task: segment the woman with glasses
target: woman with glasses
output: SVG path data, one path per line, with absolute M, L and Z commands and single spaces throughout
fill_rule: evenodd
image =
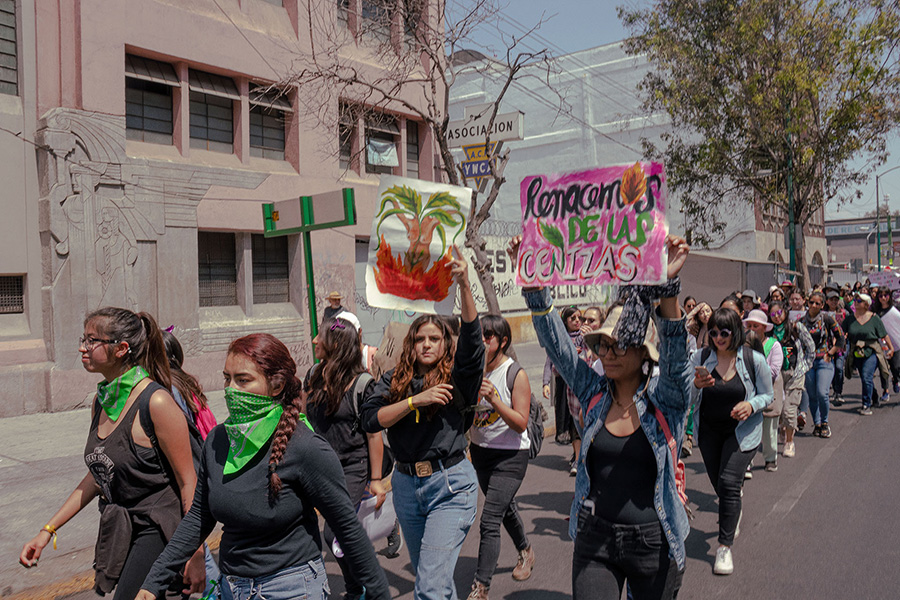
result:
M 872 405 L 878 406 L 879 402 L 875 395 L 874 382 L 874 372 L 880 367 L 887 372 L 887 365 L 882 363 L 895 351 L 881 318 L 869 309 L 873 301 L 870 296 L 861 293 L 857 295 L 854 305 L 854 312 L 845 319 L 848 340 L 846 366 L 847 373 L 851 373 L 854 366 L 858 372 L 862 383 L 862 406 L 859 410 L 860 414 L 866 416 L 872 415 Z
M 775 301 L 769 308 L 769 319 L 773 326 L 770 336 L 778 341 L 784 354 L 782 365 L 782 375 L 784 394 L 780 423 L 785 435 L 783 455 L 788 458 L 795 457 L 796 452 L 794 439 L 798 426 L 798 408 L 801 402 L 805 381 L 805 374 L 812 365 L 815 349 L 814 342 L 802 323 L 789 321 L 786 307 L 783 302 Z
M 892 290 L 882 286 L 877 292 L 874 312 L 879 316 L 885 327 L 892 348 L 900 348 L 900 311 L 894 306 Z M 900 393 L 900 353 L 894 352 L 887 360 L 891 376 L 893 393 Z M 887 377 L 881 376 L 882 392 L 881 402 L 885 403 L 890 400 L 889 383 Z
M 737 535 L 742 511 L 741 490 L 745 473 L 762 440 L 763 409 L 774 401 L 771 372 L 763 355 L 743 346 L 744 338 L 741 317 L 729 308 L 719 308 L 713 315 L 710 324 L 711 349 L 694 353 L 695 374 L 693 395 L 698 404 L 697 441 L 709 479 L 719 499 L 719 521 L 718 546 L 714 566 L 714 574 L 730 575 L 734 568 L 731 548 Z
M 530 444 L 527 430 L 531 403 L 531 390 L 527 375 L 517 362 L 505 354 L 511 346 L 511 327 L 503 317 L 491 314 L 480 317 L 485 347 L 485 371 L 473 426 L 470 430 L 470 455 L 484 498 L 480 524 L 480 539 L 475 579 L 468 600 L 487 600 L 491 581 L 499 559 L 501 524 L 512 539 L 519 558 L 512 574 L 513 580 L 522 581 L 530 578 L 535 561 L 535 555 L 518 511 L 515 496 L 526 474 Z
M 844 333 L 833 317 L 824 311 L 824 293 L 814 292 L 809 296 L 807 313 L 800 321 L 809 332 L 815 345 L 815 359 L 810 370 L 806 374 L 805 388 L 809 398 L 810 415 L 814 423 L 813 435 L 825 438 L 831 437 L 832 433 L 828 423 L 829 411 L 829 392 L 834 373 L 834 358 L 843 347 Z
M 690 249 L 682 238 L 668 236 L 668 282 L 661 286 L 623 286 L 620 290 L 621 303 L 614 305 L 600 330 L 587 335 L 587 340 L 603 362 L 605 376 L 598 375 L 580 358 L 570 342 L 564 322 L 553 307 L 548 288 L 522 289 L 541 345 L 577 397 L 585 415 L 584 441 L 577 472 L 575 497 L 570 514 L 569 532 L 575 541 L 572 570 L 574 600 L 619 600 L 626 582 L 636 600 L 672 599 L 679 589 L 685 563 L 685 542 L 689 529 L 687 516 L 676 490 L 674 463 L 664 428 L 670 429 L 674 440 L 680 439 L 690 396 L 690 376 L 683 313 L 677 304 L 680 284 L 677 278 Z M 515 259 L 521 237 L 510 241 L 510 255 Z M 652 300 L 659 297 L 656 324 L 651 318 Z M 654 374 L 654 364 L 659 363 L 659 374 Z
M 26 567 L 36 566 L 41 553 L 56 532 L 96 497 L 100 497 L 100 535 L 95 556 L 95 590 L 103 595 L 115 589 L 114 600 L 132 600 L 138 592 L 145 577 L 191 506 L 197 479 L 192 458 L 187 417 L 171 396 L 172 380 L 162 334 L 151 314 L 107 306 L 85 317 L 83 336 L 80 340 L 81 361 L 85 371 L 103 376 L 93 403 L 91 425 L 85 450 L 85 461 L 89 472 L 39 534 L 25 545 L 19 560 Z M 193 592 L 203 591 L 206 582 L 203 550 L 196 547 L 174 566 L 173 575 L 184 568 L 184 584 L 181 577 L 156 591 L 178 599 L 186 586 Z M 146 409 L 154 432 L 145 432 L 140 415 Z M 152 442 L 148 433 L 155 433 L 156 443 Z

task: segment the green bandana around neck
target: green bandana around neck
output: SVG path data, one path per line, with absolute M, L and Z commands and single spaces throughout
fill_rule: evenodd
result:
M 149 376 L 148 372 L 141 366 L 135 366 L 110 382 L 103 381 L 98 384 L 97 399 L 103 410 L 113 422 L 117 421 L 134 387 L 145 378 Z
M 264 447 L 276 430 L 283 413 L 283 407 L 271 397 L 240 391 L 230 387 L 225 389 L 225 400 L 230 416 L 223 422 L 229 441 L 229 449 L 223 473 L 227 475 L 237 473 Z M 313 430 L 305 415 L 300 413 L 298 420 Z

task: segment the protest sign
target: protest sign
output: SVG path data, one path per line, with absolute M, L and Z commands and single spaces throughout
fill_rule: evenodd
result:
M 400 355 L 402 351 L 403 341 L 409 329 L 409 324 L 390 321 L 384 331 L 383 337 L 379 345 L 373 360 L 372 375 L 377 381 L 386 372 L 394 368 L 399 360 Z
M 619 165 L 560 175 L 537 175 L 524 178 L 521 184 L 521 203 L 523 218 L 523 241 L 519 253 L 516 280 L 519 285 L 536 285 L 659 284 L 665 282 L 667 258 L 665 241 L 668 230 L 666 218 L 667 198 L 665 172 L 662 164 L 637 162 L 632 165 Z
M 366 278 L 366 294 L 368 304 L 374 307 L 430 313 L 447 312 L 452 308 L 451 286 L 453 282 L 450 263 L 453 259 L 451 251 L 453 245 L 462 243 L 471 203 L 471 189 L 424 181 L 391 176 L 381 176 L 379 191 L 379 206 L 372 224 Z M 446 301 L 445 310 L 439 310 L 438 304 Z
M 900 280 L 895 272 L 886 270 L 885 271 L 875 272 L 869 274 L 870 283 L 879 287 L 886 287 L 892 290 L 900 289 Z

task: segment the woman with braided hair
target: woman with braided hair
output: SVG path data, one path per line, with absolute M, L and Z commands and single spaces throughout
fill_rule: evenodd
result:
M 219 521 L 224 527 L 219 559 L 223 600 L 264 597 L 268 600 L 288 600 L 296 598 L 323 599 L 329 595 L 316 512 L 316 508 L 330 525 L 357 580 L 365 587 L 366 598 L 389 599 L 389 587 L 348 495 L 340 462 L 326 440 L 314 433 L 305 416 L 300 411 L 301 382 L 296 376 L 296 365 L 285 345 L 270 334 L 253 334 L 235 340 L 230 344 L 223 372 L 229 418 L 210 432 L 202 452 L 196 493 L 193 505 L 145 580 L 137 600 L 153 600 L 175 574 L 179 564 L 200 546 Z

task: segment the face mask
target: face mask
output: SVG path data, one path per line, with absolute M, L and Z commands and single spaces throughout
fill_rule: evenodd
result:
M 276 430 L 284 408 L 271 397 L 244 392 L 229 387 L 225 389 L 225 400 L 230 416 L 225 420 L 224 425 L 229 441 L 229 448 L 224 471 L 226 475 L 238 472 L 266 445 Z
M 102 382 L 98 384 L 97 401 L 111 420 L 115 422 L 119 417 L 132 391 L 137 384 L 149 375 L 143 367 L 135 366 L 111 382 Z

